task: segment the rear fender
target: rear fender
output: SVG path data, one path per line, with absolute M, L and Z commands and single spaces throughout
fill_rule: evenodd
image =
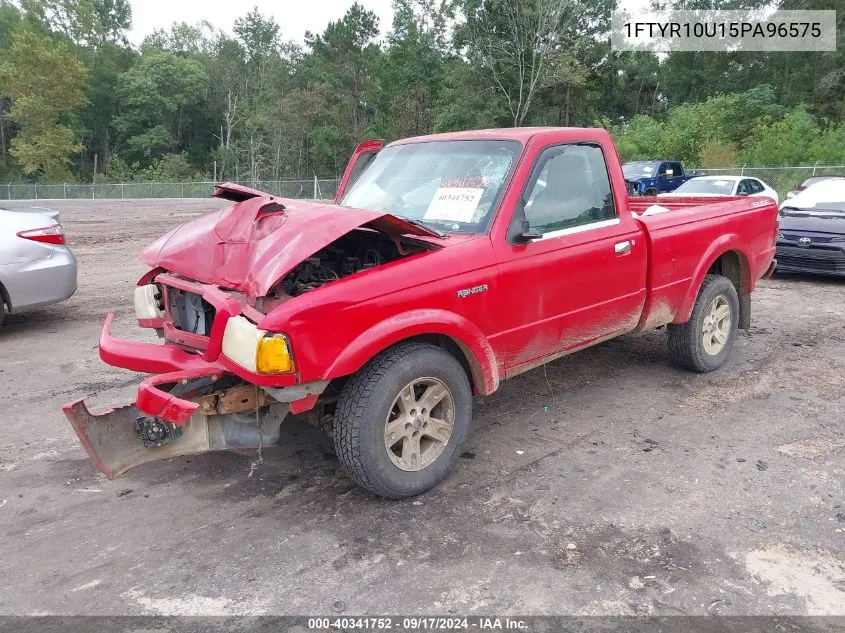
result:
M 741 298 L 751 293 L 753 289 L 753 283 L 750 272 L 749 263 L 750 259 L 747 251 L 736 234 L 731 233 L 723 235 L 712 243 L 701 259 L 696 269 L 684 300 L 675 316 L 673 323 L 679 324 L 686 323 L 690 318 L 700 288 L 708 271 L 719 258 L 726 253 L 732 251 L 737 252 L 740 256 L 740 286 L 737 290 Z
M 359 336 L 341 352 L 323 376 L 326 380 L 355 373 L 369 360 L 385 349 L 404 340 L 425 335 L 442 335 L 450 338 L 460 347 L 470 368 L 474 392 L 483 395 L 491 393 L 499 387 L 499 372 L 494 353 L 483 333 L 472 322 L 461 316 L 444 310 L 414 310 L 397 315 L 372 327 Z

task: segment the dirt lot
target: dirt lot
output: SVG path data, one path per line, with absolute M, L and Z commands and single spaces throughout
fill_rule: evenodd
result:
M 494 396 L 476 400 L 474 431 L 456 470 L 439 488 L 413 501 L 383 502 L 359 490 L 340 472 L 328 438 L 296 422 L 285 423 L 281 447 L 268 450 L 254 478 L 247 477 L 254 454 L 219 453 L 146 465 L 111 483 L 93 470 L 59 408 L 63 403 L 88 393 L 93 410 L 132 399 L 138 376 L 100 363 L 95 345 L 105 313 L 116 309 L 115 333 L 144 341 L 148 334 L 133 325 L 131 288 L 144 269 L 136 253 L 166 229 L 218 203 L 211 201 L 104 201 L 56 202 L 80 263 L 80 288 L 71 300 L 35 314 L 10 318 L 0 330 L 0 554 L 5 579 L 0 594 L 1 614 L 327 614 L 430 613 L 565 614 L 845 614 L 845 282 L 787 278 L 763 282 L 754 299 L 754 328 L 741 336 L 727 367 L 705 377 L 676 370 L 665 362 L 665 334 L 658 331 L 612 341 L 506 382 Z

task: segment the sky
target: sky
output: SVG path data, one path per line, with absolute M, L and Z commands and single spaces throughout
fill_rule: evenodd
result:
M 340 19 L 354 0 L 248 0 L 244 3 L 222 0 L 131 0 L 133 15 L 133 27 L 129 35 L 130 42 L 140 44 L 144 37 L 157 28 L 167 28 L 174 22 L 187 22 L 191 25 L 206 19 L 215 27 L 230 32 L 233 21 L 249 12 L 255 5 L 263 15 L 272 15 L 281 27 L 281 35 L 284 40 L 302 41 L 306 30 L 318 33 L 323 31 L 329 21 Z M 374 11 L 380 20 L 380 27 L 383 34 L 391 27 L 392 15 L 391 0 L 358 0 L 365 8 Z

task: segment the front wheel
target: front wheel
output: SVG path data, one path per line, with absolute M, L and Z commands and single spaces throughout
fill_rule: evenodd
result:
M 710 274 L 705 277 L 700 289 L 689 321 L 682 325 L 668 325 L 668 343 L 670 355 L 675 363 L 683 368 L 702 373 L 715 370 L 726 361 L 735 340 L 739 318 L 739 303 L 736 289 L 730 280 L 720 275 Z
M 410 343 L 391 348 L 372 359 L 347 382 L 341 393 L 335 414 L 334 441 L 339 461 L 357 483 L 377 495 L 397 499 L 413 496 L 428 490 L 443 479 L 456 461 L 468 431 L 472 415 L 472 395 L 468 376 L 458 360 L 442 348 L 422 343 Z

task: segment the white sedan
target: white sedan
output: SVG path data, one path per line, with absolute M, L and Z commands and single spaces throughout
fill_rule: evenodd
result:
M 743 176 L 700 176 L 688 180 L 672 192 L 657 195 L 660 197 L 709 197 L 732 196 L 763 196 L 771 198 L 777 203 L 779 199 L 777 192 L 762 181 L 756 178 Z

